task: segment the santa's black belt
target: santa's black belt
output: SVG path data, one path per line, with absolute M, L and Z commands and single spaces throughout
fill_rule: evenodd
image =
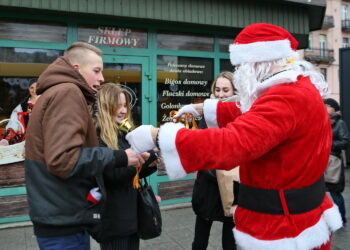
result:
M 256 188 L 242 184 L 240 184 L 238 196 L 238 205 L 243 208 L 257 212 L 276 215 L 299 214 L 307 212 L 319 206 L 323 202 L 325 194 L 325 186 L 323 176 L 312 185 L 306 187 L 297 189 L 279 190 Z

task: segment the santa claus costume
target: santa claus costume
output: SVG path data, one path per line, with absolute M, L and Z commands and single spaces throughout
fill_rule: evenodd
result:
M 222 169 L 231 169 L 240 164 L 240 177 L 241 185 L 237 208 L 234 215 L 236 225 L 234 232 L 237 244 L 244 250 L 295 250 L 330 249 L 331 234 L 343 225 L 338 209 L 325 193 L 323 174 L 326 168 L 331 147 L 331 130 L 330 121 L 320 94 L 325 91 L 327 85 L 316 71 L 309 70 L 310 64 L 297 60 L 296 50 L 298 44 L 294 37 L 285 29 L 269 24 L 260 23 L 247 26 L 236 38 L 230 49 L 231 63 L 239 66 L 235 73 L 235 85 L 241 98 L 241 104 L 233 103 L 225 103 L 215 100 L 205 100 L 203 110 L 206 121 L 212 128 L 201 130 L 186 130 L 181 123 L 167 123 L 160 127 L 158 138 L 159 145 L 169 178 L 176 179 L 183 177 L 188 173 L 208 167 Z M 253 71 L 255 79 L 252 84 L 246 84 L 242 79 L 250 77 L 241 73 Z M 263 71 L 256 62 L 272 62 L 268 72 Z M 253 65 L 248 71 L 243 69 Z

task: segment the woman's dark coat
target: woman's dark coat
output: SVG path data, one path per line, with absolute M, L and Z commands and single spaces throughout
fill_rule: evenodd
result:
M 332 125 L 332 132 L 333 136 L 331 154 L 340 158 L 341 158 L 341 151 L 346 149 L 348 145 L 349 137 L 349 132 L 347 127 L 345 123 L 341 118 L 340 120 L 340 116 L 335 116 L 337 117 L 333 117 L 334 121 Z M 345 181 L 344 166 L 342 166 L 342 169 L 340 179 L 338 183 L 334 184 L 330 183 L 326 183 L 326 186 L 329 192 L 343 192 L 345 187 Z
M 225 217 L 221 199 L 216 175 L 216 170 L 214 169 L 212 170 L 206 170 L 198 171 L 197 177 L 194 184 L 192 198 L 192 208 L 196 215 L 201 217 L 207 220 L 224 222 L 225 221 L 232 221 L 232 217 Z M 199 123 L 198 127 L 202 129 L 207 128 L 204 118 Z M 238 183 L 231 183 L 234 185 L 234 189 L 235 197 L 237 197 Z
M 114 169 L 113 176 L 105 176 L 105 183 L 107 195 L 105 207 L 101 213 L 101 230 L 96 240 L 99 241 L 107 241 L 129 236 L 137 232 L 137 207 L 138 191 L 133 188 L 133 180 L 136 173 L 136 168 L 131 166 L 127 167 Z M 157 167 L 149 167 L 147 161 L 143 166 L 139 176 L 142 178 L 149 176 L 156 171 Z M 119 149 L 128 149 L 130 146 L 125 138 L 125 133 L 119 131 L 118 142 Z M 108 146 L 99 138 L 100 146 Z M 149 153 L 154 153 L 153 151 Z

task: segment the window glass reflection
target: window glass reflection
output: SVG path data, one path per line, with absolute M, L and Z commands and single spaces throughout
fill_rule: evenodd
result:
M 162 32 L 157 34 L 157 47 L 161 49 L 170 49 L 183 50 L 206 51 L 213 51 L 214 45 L 214 39 L 213 37 L 197 35 L 192 35 L 180 33 L 171 32 Z
M 220 72 L 226 71 L 233 72 L 234 72 L 235 67 L 231 64 L 230 59 L 220 59 Z
M 141 97 L 142 97 L 141 93 L 142 87 L 141 82 L 142 84 L 142 66 L 138 64 L 111 63 L 104 63 L 104 69 L 103 74 L 106 82 L 110 82 L 119 83 L 123 86 L 126 86 L 128 91 L 129 91 L 133 100 L 137 99 L 136 100 L 135 104 L 132 110 L 132 117 L 133 121 L 136 126 L 141 125 L 142 121 L 142 102 Z
M 66 42 L 67 38 L 67 25 L 59 23 L 38 22 L 30 20 L 30 21 L 5 20 L 4 20 L 0 20 L 0 39 L 13 40 L 31 41 L 52 42 Z
M 219 48 L 220 52 L 229 53 L 229 45 L 233 43 L 233 39 L 232 37 L 228 38 L 229 37 L 225 38 L 219 38 Z
M 63 51 L 59 50 L 48 50 L 42 49 L 20 48 L 10 48 L 0 47 L 0 62 L 15 63 L 44 63 L 49 64 L 59 57 L 59 56 L 63 55 Z
M 30 82 L 37 79 L 50 63 L 52 63 L 55 59 L 63 54 L 63 51 L 57 50 L 29 49 L 25 48 L 0 48 L 0 120 L 9 117 L 13 109 L 27 97 L 28 93 L 28 87 Z

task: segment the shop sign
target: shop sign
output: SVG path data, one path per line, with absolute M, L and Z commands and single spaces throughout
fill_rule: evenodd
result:
M 84 41 L 91 44 L 99 46 L 119 47 L 138 48 L 147 48 L 147 32 L 145 31 L 128 28 L 115 27 L 105 26 L 98 26 L 93 28 L 91 27 L 79 27 L 79 40 Z

